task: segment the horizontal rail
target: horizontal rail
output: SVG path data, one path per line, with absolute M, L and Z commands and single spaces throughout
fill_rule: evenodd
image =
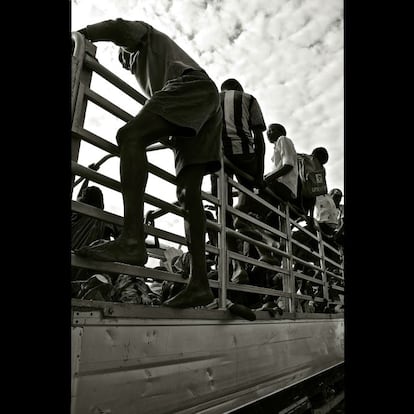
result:
M 77 201 L 72 200 L 71 205 L 72 211 L 98 219 L 111 224 L 114 224 L 121 227 L 123 226 L 123 217 L 100 209 Z M 182 245 L 187 245 L 185 237 L 179 236 L 161 229 L 152 226 L 144 225 L 144 229 L 147 234 Z M 220 253 L 217 247 L 206 244 L 206 250 L 212 253 L 216 254 Z M 217 224 L 209 221 L 208 225 L 216 228 Z
M 265 200 L 258 195 L 248 189 L 241 184 L 235 181 L 230 177 L 228 177 L 228 181 L 231 185 L 261 204 L 268 208 L 270 210 L 276 213 L 283 218 L 285 218 L 286 214 L 282 211 Z
M 241 211 L 233 207 L 229 206 L 227 206 L 227 211 L 233 215 L 234 215 L 245 220 L 246 221 L 275 235 L 282 238 L 287 239 L 287 235 L 282 232 L 270 226 L 269 225 L 258 220 L 252 216 Z
M 126 122 L 130 121 L 134 118 L 133 116 L 120 108 L 119 107 L 100 95 L 88 88 L 85 88 L 85 94 L 89 99 L 90 101 L 109 112 L 113 115 L 117 117 Z
M 87 130 L 83 128 L 76 127 L 72 127 L 72 133 L 75 137 L 79 138 L 88 143 L 94 146 L 111 154 L 115 155 L 119 155 L 119 147 L 114 144 Z
M 269 245 L 263 242 L 247 236 L 240 232 L 232 229 L 226 228 L 226 232 L 229 237 L 231 237 L 236 238 L 262 248 L 270 251 L 277 254 L 278 255 L 286 257 L 290 257 L 288 253 L 275 247 Z
M 85 58 L 85 65 L 94 71 L 105 79 L 112 84 L 117 87 L 123 92 L 141 104 L 144 105 L 147 100 L 147 98 L 141 94 L 127 83 L 111 72 L 99 63 L 96 59 L 86 55 Z
M 267 269 L 273 271 L 280 273 L 286 274 L 290 273 L 287 270 L 275 265 L 271 264 L 268 263 L 264 261 L 260 261 L 251 257 L 240 254 L 235 252 L 229 251 L 228 252 L 229 258 L 237 260 L 243 262 L 247 263 Z
M 74 174 L 83 176 L 93 181 L 116 191 L 121 192 L 121 186 L 120 182 L 99 173 L 91 169 L 85 167 L 73 161 L 72 162 L 72 171 Z M 159 207 L 174 213 L 182 217 L 184 214 L 183 209 L 173 204 L 164 201 L 148 194 L 144 194 L 144 201 L 149 204 Z

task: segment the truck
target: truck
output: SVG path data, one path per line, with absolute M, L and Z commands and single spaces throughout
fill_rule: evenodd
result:
M 292 207 L 288 202 L 276 207 L 225 174 L 224 165 L 229 162 L 223 157 L 221 169 L 218 173 L 219 189 L 217 197 L 203 190 L 203 203 L 216 213 L 216 218 L 207 220 L 208 229 L 217 234 L 217 243 L 206 243 L 206 252 L 214 258 L 217 277 L 209 280 L 210 285 L 217 293 L 216 306 L 183 309 L 73 297 L 72 302 L 71 341 L 71 414 L 130 414 L 251 413 L 272 412 L 281 414 L 294 413 L 326 413 L 344 399 L 344 258 L 342 249 L 327 242 L 320 231 L 313 232 L 299 219 L 291 219 Z M 79 157 L 82 145 L 92 146 L 108 159 L 119 157 L 118 146 L 89 129 L 87 119 L 89 103 L 93 103 L 107 114 L 125 122 L 133 118 L 130 114 L 92 87 L 94 77 L 98 77 L 142 106 L 146 100 L 138 91 L 99 62 L 96 57 L 96 46 L 75 31 L 72 35 L 71 134 L 73 189 L 80 179 L 87 179 L 120 194 L 120 181 L 81 164 Z M 187 241 L 182 235 L 156 226 L 157 221 L 168 214 L 181 221 L 183 212 L 176 202 L 145 193 L 145 203 L 151 207 L 151 218 L 145 226 L 145 232 L 157 242 L 147 250 L 151 259 L 146 266 L 136 266 L 115 262 L 99 262 L 71 254 L 71 264 L 74 268 L 89 269 L 99 274 L 124 274 L 141 279 L 149 285 L 157 280 L 184 284 L 188 281 L 177 273 L 160 269 L 155 265 L 165 260 L 165 251 L 172 247 L 185 250 Z M 227 200 L 229 184 L 237 194 L 244 193 L 282 218 L 280 230 L 231 206 Z M 228 269 L 232 261 L 262 268 L 281 279 L 280 288 L 231 281 Z M 278 303 L 277 309 L 253 308 L 255 319 L 250 320 L 234 314 L 229 310 L 229 298 L 235 293 L 272 298 Z M 72 194 L 71 211 L 122 227 L 123 216 L 76 201 Z M 229 237 L 266 250 L 280 258 L 280 264 L 268 263 L 230 249 L 227 242 Z M 176 182 L 175 176 L 154 163 L 149 163 L 149 173 L 173 186 Z M 241 218 L 255 230 L 245 233 L 229 226 L 226 220 L 228 214 Z M 305 234 L 317 249 L 299 241 L 297 234 Z M 165 150 L 163 144 L 154 144 L 146 149 L 152 153 Z M 311 293 L 300 290 L 303 282 L 312 287 Z

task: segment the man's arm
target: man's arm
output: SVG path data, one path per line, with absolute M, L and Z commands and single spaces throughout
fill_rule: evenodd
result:
M 100 41 L 110 41 L 119 46 L 123 47 L 129 51 L 135 51 L 139 49 L 142 40 L 148 31 L 148 26 L 142 22 L 132 21 L 127 21 L 119 18 L 115 20 L 108 20 L 87 26 L 77 31 L 82 34 L 89 40 L 93 42 Z
M 265 147 L 265 143 L 262 131 L 261 129 L 253 129 L 253 133 L 255 146 L 255 151 L 257 158 L 257 174 L 255 178 L 255 182 L 260 188 L 264 186 L 263 176 L 264 174 L 264 165 Z
M 293 165 L 289 165 L 285 164 L 287 165 L 283 165 L 283 167 L 276 171 L 274 171 L 267 175 L 267 177 L 270 177 L 271 175 L 272 179 L 274 179 L 278 178 L 287 174 L 293 169 Z

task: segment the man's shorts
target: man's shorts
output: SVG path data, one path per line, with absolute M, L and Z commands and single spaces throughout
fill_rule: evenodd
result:
M 220 159 L 222 124 L 222 114 L 217 87 L 204 71 L 192 70 L 176 78 L 167 82 L 163 88 L 155 93 L 144 105 L 143 110 L 147 110 L 157 114 L 173 124 L 186 128 L 189 132 L 185 136 L 175 137 L 174 142 L 175 162 L 177 177 L 185 166 L 197 164 L 205 164 L 205 175 L 220 170 Z

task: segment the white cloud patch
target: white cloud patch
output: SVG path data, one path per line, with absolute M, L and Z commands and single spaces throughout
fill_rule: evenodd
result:
M 253 94 L 261 105 L 266 123 L 278 122 L 284 124 L 298 152 L 309 152 L 318 145 L 328 148 L 330 158 L 326 166 L 329 187 L 343 188 L 344 153 L 343 118 L 343 0 L 225 0 L 219 1 L 189 0 L 79 0 L 72 4 L 72 30 L 103 20 L 120 17 L 145 21 L 169 35 L 185 50 L 203 66 L 218 86 L 229 77 L 238 78 L 246 92 Z M 97 54 L 99 61 L 124 80 L 139 90 L 133 76 L 121 68 L 117 59 L 116 47 L 100 41 Z M 270 170 L 272 149 L 268 142 L 265 167 L 266 172 Z M 173 169 L 172 155 L 163 155 L 158 156 Z M 123 98 L 118 98 L 120 104 L 129 106 L 128 112 L 137 111 Z

